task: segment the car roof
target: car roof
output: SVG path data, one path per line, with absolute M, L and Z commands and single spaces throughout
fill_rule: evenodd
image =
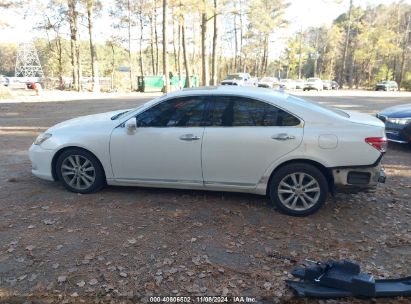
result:
M 274 98 L 278 100 L 283 100 L 287 99 L 289 95 L 285 93 L 280 91 L 276 91 L 272 89 L 259 88 L 255 87 L 228 86 L 227 86 L 210 86 L 206 87 L 198 87 L 194 88 L 184 89 L 180 91 L 175 91 L 167 94 L 166 97 L 171 97 L 199 95 L 234 95 L 255 98 L 266 99 L 270 99 Z

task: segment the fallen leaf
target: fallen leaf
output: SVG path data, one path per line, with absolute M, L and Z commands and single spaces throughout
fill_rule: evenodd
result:
M 121 272 L 118 274 L 122 277 L 126 278 L 128 276 L 127 273 L 123 272 Z
M 79 287 L 84 287 L 85 285 L 85 281 L 81 281 L 75 284 Z
M 136 244 L 137 240 L 134 238 L 130 238 L 132 239 L 128 239 L 128 243 L 131 244 Z

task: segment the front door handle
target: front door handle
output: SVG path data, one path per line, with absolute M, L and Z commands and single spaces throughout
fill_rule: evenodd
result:
M 185 135 L 181 135 L 179 138 L 180 140 L 189 141 L 199 140 L 201 138 L 198 136 L 193 135 L 195 134 L 183 134 Z
M 274 135 L 271 138 L 275 140 L 279 140 L 282 141 L 289 140 L 297 138 L 296 137 L 292 135 L 288 135 L 287 133 L 282 133 Z

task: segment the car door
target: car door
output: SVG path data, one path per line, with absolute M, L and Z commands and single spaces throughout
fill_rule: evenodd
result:
M 300 145 L 303 135 L 303 123 L 295 116 L 269 103 L 249 98 L 234 96 L 216 96 L 208 113 L 209 126 L 205 128 L 203 139 L 202 159 L 204 183 L 206 187 L 239 187 L 254 188 L 257 184 L 271 163 L 295 149 Z
M 204 129 L 203 120 L 206 103 L 206 98 L 201 96 L 192 96 L 188 97 L 179 97 L 166 100 L 144 111 L 136 116 L 137 127 L 135 131 L 130 133 L 123 125 L 113 129 L 110 142 L 110 150 L 112 167 L 115 179 L 126 181 L 148 182 L 156 184 L 171 183 L 178 183 L 202 185 L 201 154 L 201 147 Z

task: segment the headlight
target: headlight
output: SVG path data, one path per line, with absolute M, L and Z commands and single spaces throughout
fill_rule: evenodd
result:
M 401 125 L 405 125 L 411 123 L 411 117 L 409 118 L 388 118 L 387 121 L 391 123 Z
M 34 145 L 40 145 L 52 136 L 52 134 L 48 133 L 43 133 L 39 135 L 34 142 Z

